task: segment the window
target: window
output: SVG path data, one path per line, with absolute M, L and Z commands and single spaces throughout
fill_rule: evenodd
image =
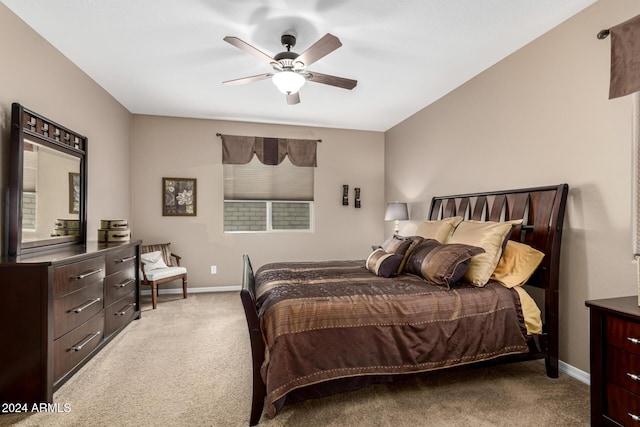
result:
M 632 213 L 633 223 L 633 251 L 635 259 L 640 258 L 640 91 L 633 94 L 633 138 L 633 180 L 632 184 L 633 194 L 633 209 Z M 640 261 L 639 262 L 638 271 L 639 289 L 640 287 Z
M 37 193 L 36 194 L 37 183 L 38 147 L 26 141 L 24 142 L 23 162 L 23 185 L 22 228 L 26 230 L 36 230 L 36 223 Z
M 296 167 L 286 158 L 277 166 L 265 165 L 255 156 L 249 163 L 241 165 L 231 164 L 223 164 L 224 184 L 224 232 L 263 232 L 313 230 L 314 167 Z

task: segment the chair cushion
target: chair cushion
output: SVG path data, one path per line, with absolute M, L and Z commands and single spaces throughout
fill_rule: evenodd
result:
M 165 268 L 156 269 L 146 272 L 146 276 L 148 281 L 153 281 L 169 277 L 187 273 L 187 269 L 184 267 L 169 267 Z

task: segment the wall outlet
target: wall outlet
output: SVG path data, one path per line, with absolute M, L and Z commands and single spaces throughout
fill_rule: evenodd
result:
M 217 274 L 217 266 L 213 265 L 210 268 L 211 275 L 212 274 Z

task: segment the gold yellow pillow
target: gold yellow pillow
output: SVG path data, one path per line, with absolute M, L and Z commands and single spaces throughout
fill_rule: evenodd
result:
M 509 288 L 522 285 L 528 280 L 538 267 L 545 254 L 528 245 L 510 240 L 509 240 L 493 273 L 490 278 L 496 280 Z
M 426 221 L 420 224 L 415 234 L 426 239 L 434 239 L 441 243 L 445 243 L 454 231 L 457 226 L 463 221 L 463 217 L 459 216 L 455 216 L 435 221 Z
M 518 292 L 520 299 L 526 329 L 528 334 L 542 334 L 542 323 L 540 310 L 531 296 L 521 287 L 515 287 L 514 289 Z
M 486 285 L 497 265 L 501 257 L 503 245 L 509 237 L 514 225 L 521 224 L 522 220 L 507 221 L 503 222 L 479 221 L 468 220 L 460 223 L 446 243 L 460 243 L 483 248 L 485 253 L 477 255 L 471 258 L 470 264 L 463 278 L 475 286 L 480 287 Z

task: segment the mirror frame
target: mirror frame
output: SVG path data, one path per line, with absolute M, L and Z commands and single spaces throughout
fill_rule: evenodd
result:
M 7 237 L 5 241 L 6 254 L 10 257 L 18 257 L 24 254 L 76 244 L 86 244 L 87 208 L 87 138 L 47 118 L 24 107 L 18 103 L 12 103 L 12 113 L 10 150 L 9 185 L 5 233 Z M 25 138 L 54 150 L 76 157 L 80 160 L 80 194 L 78 220 L 79 218 L 79 236 L 61 236 L 29 242 L 22 242 L 23 177 L 24 146 Z

